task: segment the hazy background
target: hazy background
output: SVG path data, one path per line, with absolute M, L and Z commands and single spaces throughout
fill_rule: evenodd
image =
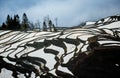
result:
M 98 19 L 104 17 L 112 15 L 120 14 L 120 0 L 0 0 L 0 25 L 4 22 L 8 14 L 10 14 L 12 17 L 15 14 L 19 14 L 20 17 L 22 17 L 22 14 L 25 12 L 27 15 L 29 19 L 29 20 L 34 22 L 38 20 L 40 20 L 42 22 L 44 17 L 48 15 L 54 22 L 54 20 L 57 16 L 58 20 L 58 25 L 61 26 L 72 26 L 80 24 L 81 22 L 88 21 L 93 21 Z

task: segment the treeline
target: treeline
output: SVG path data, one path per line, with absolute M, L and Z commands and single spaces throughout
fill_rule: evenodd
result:
M 57 30 L 55 26 L 51 20 L 49 19 L 46 20 L 45 18 L 44 21 L 42 23 L 42 28 L 41 26 L 41 22 L 38 21 L 35 23 L 30 22 L 25 12 L 24 14 L 23 12 L 22 19 L 21 21 L 20 18 L 18 14 L 14 15 L 14 17 L 12 17 L 9 15 L 7 15 L 6 21 L 2 23 L 1 28 L 0 26 L 0 30 L 7 30 L 22 31 L 36 30 L 39 31 L 37 30 L 41 31 L 44 31 L 57 32 Z
M 45 17 L 43 22 L 42 25 L 43 23 L 42 30 L 44 31 L 57 32 L 58 31 L 55 25 L 49 17 L 50 16 L 46 17 Z

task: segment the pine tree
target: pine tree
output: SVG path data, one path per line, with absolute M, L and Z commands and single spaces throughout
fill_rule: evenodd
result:
M 18 15 L 14 15 L 14 18 L 12 20 L 12 25 L 11 23 L 12 30 L 20 30 L 20 23 L 19 16 Z
M 14 18 L 10 17 L 10 15 L 7 16 L 6 23 L 7 29 L 12 30 L 19 30 L 20 28 L 20 22 L 18 14 L 13 16 L 15 17 Z
M 12 21 L 12 17 L 11 19 L 10 15 L 7 15 L 6 23 L 7 27 L 7 29 L 11 29 L 11 26 L 10 28 Z
M 1 28 L 2 30 L 6 30 L 7 28 L 7 24 L 6 26 L 4 22 L 3 21 Z
M 7 15 L 6 23 L 9 27 L 11 19 L 10 15 Z
M 49 29 L 51 33 L 52 30 L 52 21 L 50 19 L 49 21 L 48 25 L 49 23 Z
M 15 28 L 16 30 L 20 30 L 20 22 L 18 14 L 14 16 L 14 22 Z
M 7 29 L 9 30 L 13 30 L 14 28 L 14 22 L 13 18 L 8 15 L 6 21 Z
M 47 26 L 45 20 L 43 23 L 43 31 L 47 31 Z
M 27 31 L 27 30 L 29 27 L 29 22 L 26 14 L 24 13 L 22 17 L 22 30 Z

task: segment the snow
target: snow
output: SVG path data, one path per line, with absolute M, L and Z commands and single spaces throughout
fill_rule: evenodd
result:
M 3 68 L 0 74 L 0 78 L 13 78 L 11 74 L 12 74 L 12 72 L 4 68 Z
M 53 69 L 55 64 L 56 64 L 55 55 L 49 53 L 45 53 L 44 50 L 45 47 L 36 49 L 35 47 L 27 46 L 25 45 L 29 44 L 33 44 L 35 42 L 43 42 L 45 39 L 50 40 L 60 37 L 61 38 L 69 38 L 74 39 L 78 38 L 82 40 L 87 44 L 87 40 L 89 37 L 93 37 L 95 35 L 100 35 L 101 31 L 98 29 L 103 29 L 104 31 L 110 35 L 113 35 L 113 32 L 110 30 L 108 29 L 119 28 L 120 26 L 120 20 L 119 22 L 115 22 L 107 25 L 100 26 L 97 28 L 81 28 L 71 29 L 67 29 L 63 32 L 64 34 L 65 35 L 60 35 L 61 32 L 54 33 L 52 32 L 27 32 L 13 31 L 0 31 L 0 55 L 6 57 L 9 53 L 9 56 L 15 58 L 15 54 L 18 57 L 26 53 L 28 53 L 28 56 L 38 57 L 43 58 L 47 61 L 46 65 L 50 70 Z M 64 42 L 64 43 L 67 47 L 67 53 L 71 53 L 67 55 L 62 59 L 64 60 L 63 63 L 67 63 L 69 60 L 74 54 L 75 45 Z M 56 46 L 51 44 L 51 45 L 46 48 L 48 49 L 52 49 L 57 51 L 60 53 L 56 56 L 60 58 L 64 53 L 64 49 L 61 47 Z M 0 75 L 1 78 L 13 78 L 10 76 L 5 76 L 11 74 L 11 71 L 5 70 L 7 69 L 1 69 L 6 71 L 4 72 L 3 70 L 2 73 Z M 100 44 L 109 43 L 120 43 L 120 42 L 109 40 L 107 41 L 99 41 Z M 58 66 L 58 69 L 64 71 L 65 71 L 70 74 L 72 74 L 68 69 L 64 67 Z M 5 61 L 12 64 L 16 64 L 15 63 L 8 60 L 9 59 L 4 58 Z M 86 49 L 88 46 L 89 45 L 85 45 L 82 49 L 82 51 L 86 51 Z M 94 22 L 87 22 L 87 25 L 94 24 Z M 83 47 L 82 46 L 83 44 L 81 43 L 77 48 Z M 51 73 L 55 74 L 55 70 L 53 70 L 49 72 L 53 72 Z M 22 77 L 20 78 L 23 78 L 23 75 L 19 75 Z M 7 72 L 7 74 L 4 73 Z M 78 49 L 77 51 L 79 51 Z M 4 34 L 6 35 L 3 35 Z
M 116 28 L 120 28 L 120 21 L 116 22 L 106 25 L 98 27 L 99 28 L 106 28 L 111 29 Z
M 95 22 L 86 22 L 86 26 L 87 25 L 95 24 Z

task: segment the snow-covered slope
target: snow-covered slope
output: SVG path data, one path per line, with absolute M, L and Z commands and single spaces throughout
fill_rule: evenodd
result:
M 120 28 L 120 21 L 112 23 L 105 25 L 98 27 L 100 28 L 108 28 L 109 29 Z
M 112 46 L 110 45 L 116 46 L 120 46 L 120 37 L 119 33 L 120 21 L 116 21 L 118 22 L 114 22 L 107 24 L 102 24 L 104 25 L 97 24 L 96 28 L 92 26 L 88 27 L 86 26 L 82 28 L 68 29 L 65 30 L 61 32 L 30 32 L 10 31 L 0 31 L 0 61 L 2 61 L 0 64 L 4 63 L 14 67 L 19 68 L 26 70 L 26 72 L 17 70 L 17 76 L 24 78 L 26 74 L 26 73 L 29 74 L 27 71 L 31 72 L 33 77 L 37 76 L 39 78 L 38 76 L 49 73 L 55 74 L 53 75 L 58 76 L 58 75 L 56 72 L 59 70 L 68 74 L 72 76 L 74 74 L 66 67 L 61 65 L 68 63 L 71 58 L 75 57 L 80 53 L 85 52 L 86 54 L 95 47 L 104 46 Z M 7 71 L 8 72 L 9 70 L 8 78 L 12 77 L 12 76 L 10 75 L 14 73 L 13 70 L 15 70 L 14 68 L 7 68 L 8 67 L 4 65 L 0 68 L 3 70 L 1 71 L 5 70 L 0 75 L 1 78 L 7 78 L 5 75 Z M 97 45 L 98 46 L 92 46 L 93 48 L 90 47 L 91 43 L 92 45 L 93 43 Z M 30 69 L 29 67 L 34 68 L 30 70 L 28 69 Z M 99 43 L 99 45 L 98 45 L 95 43 Z M 4 68 L 6 69 L 3 69 L 2 68 Z
M 97 23 L 95 22 L 86 22 L 86 25 L 91 25 Z

